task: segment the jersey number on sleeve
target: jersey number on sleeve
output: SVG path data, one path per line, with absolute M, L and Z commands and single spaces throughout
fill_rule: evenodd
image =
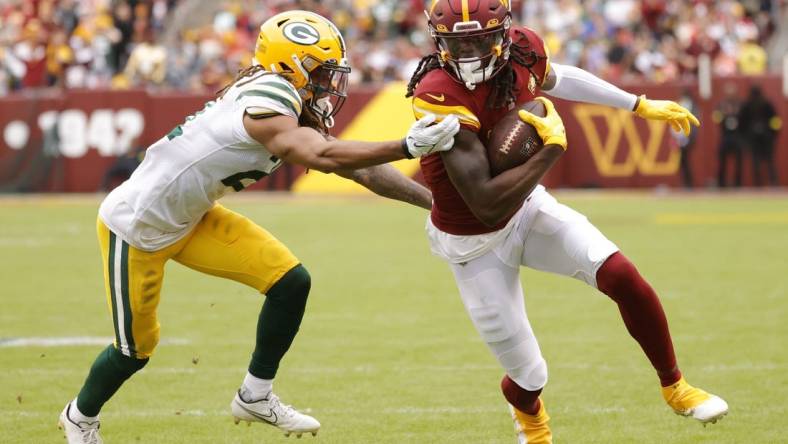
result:
M 215 104 L 215 101 L 210 101 L 205 103 L 204 108 L 192 115 L 187 116 L 184 123 L 173 128 L 166 136 L 169 140 L 171 140 L 183 134 L 183 126 L 189 122 L 193 120 L 199 115 Z

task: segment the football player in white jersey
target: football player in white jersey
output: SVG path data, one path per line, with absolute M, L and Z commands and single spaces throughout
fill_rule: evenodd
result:
M 160 338 L 157 311 L 165 264 L 170 258 L 197 271 L 242 282 L 267 295 L 258 320 L 256 344 L 245 379 L 230 405 L 237 424 L 240 420 L 270 423 L 288 434 L 317 433 L 320 422 L 280 402 L 271 387 L 279 364 L 299 328 L 310 287 L 310 276 L 296 257 L 276 238 L 250 220 L 215 203 L 230 191 L 240 191 L 287 162 L 352 178 L 377 193 L 429 209 L 432 201 L 428 190 L 400 174 L 386 162 L 450 149 L 460 125 L 455 117 L 433 125 L 433 117 L 416 122 L 403 140 L 371 143 L 334 140 L 326 135 L 345 98 L 348 68 L 343 39 L 334 24 L 319 15 L 304 11 L 289 11 L 270 18 L 261 27 L 255 53 L 255 65 L 241 72 L 233 83 L 220 92 L 217 98 L 148 148 L 145 159 L 129 180 L 110 193 L 100 206 L 97 228 L 104 266 L 105 289 L 114 324 L 115 340 L 96 359 L 78 396 L 66 405 L 59 418 L 69 443 L 100 443 L 98 412 L 127 379 L 146 365 Z

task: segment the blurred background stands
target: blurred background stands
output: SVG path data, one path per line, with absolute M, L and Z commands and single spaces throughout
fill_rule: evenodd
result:
M 219 2 L 208 0 L 6 0 L 0 8 L 0 94 L 25 88 L 54 86 L 70 88 L 125 88 L 140 86 L 195 91 L 214 91 L 233 78 L 238 69 L 250 64 L 259 25 L 269 16 L 288 9 L 307 9 L 333 19 L 345 37 L 353 70 L 352 84 L 378 84 L 392 80 L 408 80 L 421 56 L 434 49 L 426 30 L 423 0 L 276 0 L 266 1 L 240 0 Z M 543 34 L 554 61 L 579 66 L 612 81 L 638 81 L 663 82 L 695 78 L 700 54 L 710 55 L 714 75 L 758 75 L 779 67 L 788 36 L 779 39 L 779 31 L 786 33 L 785 0 L 706 1 L 648 0 L 517 0 L 512 3 L 515 19 Z

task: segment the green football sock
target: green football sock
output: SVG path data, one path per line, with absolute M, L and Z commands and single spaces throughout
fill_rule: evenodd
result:
M 127 379 L 146 365 L 149 359 L 137 359 L 125 356 L 111 344 L 97 356 L 93 364 L 82 388 L 77 398 L 77 409 L 86 416 L 96 416 L 102 407 L 114 394 Z
M 307 299 L 311 285 L 310 275 L 302 265 L 298 265 L 285 274 L 267 293 L 265 301 L 258 319 L 256 344 L 248 370 L 253 376 L 263 379 L 273 379 L 276 374 L 280 361 L 289 348 L 298 330 L 305 311 Z

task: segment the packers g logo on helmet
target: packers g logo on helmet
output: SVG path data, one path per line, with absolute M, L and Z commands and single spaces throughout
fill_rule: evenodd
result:
M 320 41 L 320 36 L 317 30 L 309 24 L 300 22 L 293 22 L 286 24 L 283 28 L 283 33 L 286 38 L 295 43 L 302 45 L 312 45 Z
M 265 21 L 261 26 L 255 50 L 255 59 L 265 70 L 279 74 L 287 79 L 299 92 L 306 105 L 306 109 L 312 112 L 330 128 L 334 116 L 345 102 L 348 76 L 350 69 L 346 57 L 346 49 L 344 40 L 334 24 L 324 17 L 308 11 L 294 10 L 278 14 Z
M 299 91 L 308 84 L 310 73 L 318 67 L 326 65 L 349 70 L 346 55 L 345 43 L 337 28 L 327 19 L 317 14 L 307 11 L 294 10 L 278 14 L 265 21 L 261 26 L 255 49 L 255 61 L 269 71 L 283 74 Z

